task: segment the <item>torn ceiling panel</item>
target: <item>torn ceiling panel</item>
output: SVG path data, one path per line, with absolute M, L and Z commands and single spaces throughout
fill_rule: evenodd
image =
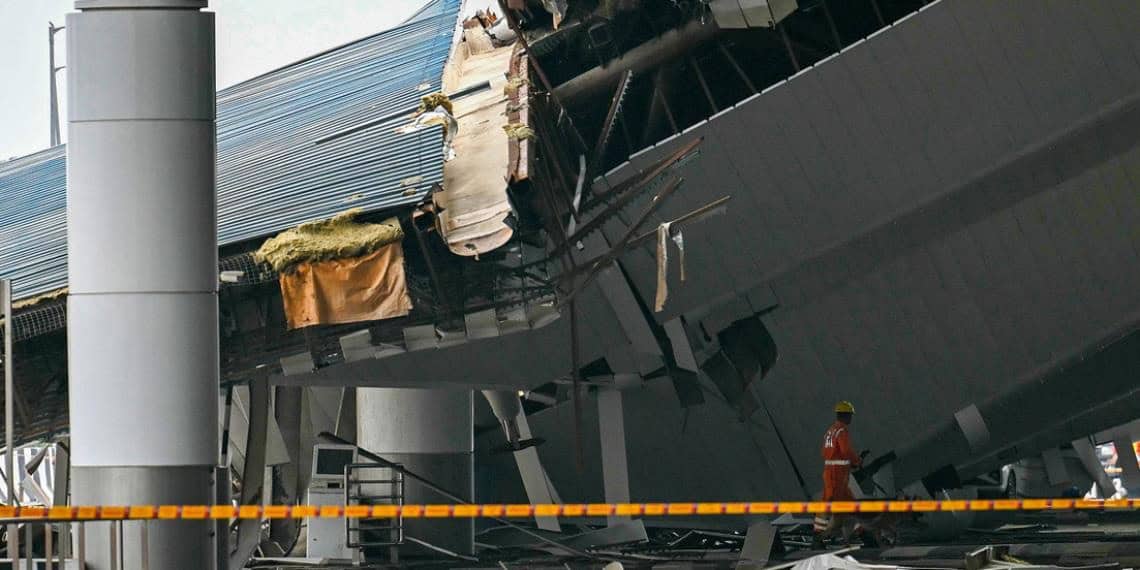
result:
M 445 88 L 446 92 L 459 92 L 481 84 L 490 83 L 492 88 L 454 100 L 455 117 L 460 125 L 452 146 L 457 156 L 445 165 L 443 189 L 434 195 L 438 228 L 450 251 L 461 256 L 477 256 L 502 246 L 515 234 L 508 222 L 512 209 L 507 192 L 509 161 L 509 138 L 503 127 L 508 125 L 507 108 L 510 100 L 506 86 L 512 58 L 517 52 L 516 46 L 504 46 L 482 53 L 472 54 L 460 46 L 449 65 Z

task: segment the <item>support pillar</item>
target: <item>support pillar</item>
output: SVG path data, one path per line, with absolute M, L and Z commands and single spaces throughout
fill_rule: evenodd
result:
M 68 235 L 69 258 L 68 341 L 73 500 L 74 504 L 212 504 L 212 480 L 218 457 L 218 363 L 215 144 L 214 16 L 204 11 L 207 0 L 77 0 L 78 13 L 67 15 L 69 80 Z M 145 547 L 140 532 L 124 532 L 122 554 L 125 569 L 141 568 L 145 551 L 151 568 L 198 570 L 215 566 L 210 522 L 153 522 L 149 525 Z M 88 569 L 112 569 L 115 549 L 105 540 L 87 540 Z M 94 536 L 107 536 L 106 522 L 87 529 Z
M 557 504 L 561 501 L 540 460 L 537 448 L 530 447 L 512 452 L 530 504 Z M 503 426 L 508 442 L 515 443 L 532 439 L 532 434 L 518 396 L 514 391 L 484 390 L 483 394 L 490 404 L 495 415 Z M 561 532 L 561 527 L 557 517 L 539 517 L 535 516 L 536 525 L 541 529 L 553 532 Z
M 472 392 L 468 390 L 375 388 L 360 388 L 357 392 L 357 441 L 359 446 L 403 466 L 468 501 L 474 498 L 474 467 L 473 407 Z M 470 519 L 404 519 L 405 535 L 458 554 L 469 555 L 474 553 L 474 521 Z M 452 501 L 410 479 L 406 479 L 404 502 L 411 504 L 429 504 L 448 503 Z M 400 549 L 400 559 L 427 553 L 409 542 Z M 430 555 L 439 558 L 437 552 Z
M 630 490 L 628 478 L 628 463 L 621 392 L 616 389 L 600 389 L 597 398 L 599 409 L 599 425 L 605 502 L 610 503 L 630 503 Z M 608 525 L 612 526 L 620 522 L 629 520 L 628 516 L 614 516 L 608 517 Z

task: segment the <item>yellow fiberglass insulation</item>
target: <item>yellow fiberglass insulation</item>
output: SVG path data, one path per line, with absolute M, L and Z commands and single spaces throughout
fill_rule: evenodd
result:
M 279 272 L 284 272 L 300 263 L 324 261 L 357 257 L 369 254 L 388 244 L 400 241 L 403 237 L 403 232 L 398 220 L 391 218 L 381 223 L 356 223 L 355 218 L 362 212 L 356 208 L 337 215 L 330 219 L 306 223 L 282 233 L 266 241 L 254 255 L 257 261 L 267 263 Z

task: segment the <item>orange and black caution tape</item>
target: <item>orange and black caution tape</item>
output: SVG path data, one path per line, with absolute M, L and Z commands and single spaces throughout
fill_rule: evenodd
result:
M 854 502 L 776 502 L 676 503 L 566 504 L 508 504 L 460 505 L 456 504 L 349 506 L 227 506 L 184 505 L 142 506 L 0 507 L 0 520 L 72 521 L 144 520 L 269 519 L 296 518 L 523 518 L 538 517 L 667 516 L 724 516 L 839 513 L 911 513 L 964 511 L 1125 510 L 1140 510 L 1140 499 L 1127 500 L 1025 499 L 1017 500 L 864 501 Z

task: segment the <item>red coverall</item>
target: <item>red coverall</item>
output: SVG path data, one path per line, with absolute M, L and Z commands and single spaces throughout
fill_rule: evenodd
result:
M 848 485 L 851 468 L 861 466 L 861 459 L 852 448 L 848 426 L 837 420 L 826 432 L 822 449 L 822 456 L 824 460 L 824 485 L 822 501 L 848 501 L 855 500 Z

